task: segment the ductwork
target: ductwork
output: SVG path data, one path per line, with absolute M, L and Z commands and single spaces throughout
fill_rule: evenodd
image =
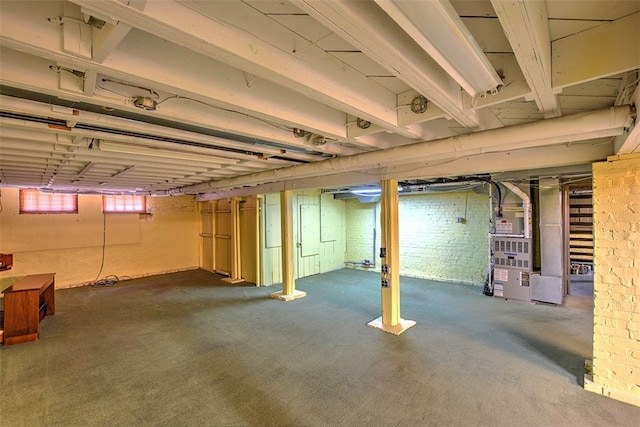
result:
M 530 196 L 513 183 L 509 182 L 501 182 L 501 184 L 518 196 L 523 200 L 524 220 L 524 238 L 531 238 L 532 225 L 531 221 L 532 213 L 532 207 L 531 203 Z
M 387 149 L 359 154 L 252 174 L 187 186 L 167 191 L 168 195 L 193 194 L 220 191 L 272 182 L 330 175 L 341 172 L 351 172 L 403 164 L 441 160 L 453 160 L 474 155 L 546 146 L 598 138 L 620 135 L 632 124 L 632 107 L 625 105 L 514 126 L 495 129 L 430 141 L 426 141 Z

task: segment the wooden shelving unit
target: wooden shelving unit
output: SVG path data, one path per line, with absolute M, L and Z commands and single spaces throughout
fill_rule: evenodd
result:
M 581 189 L 578 188 L 569 190 L 569 252 L 572 274 L 584 274 L 592 271 L 593 267 L 593 216 L 592 193 L 591 189 Z

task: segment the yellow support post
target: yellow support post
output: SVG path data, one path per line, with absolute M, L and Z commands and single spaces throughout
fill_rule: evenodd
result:
M 368 326 L 390 333 L 398 335 L 415 325 L 415 321 L 401 319 L 400 314 L 399 235 L 398 194 L 398 180 L 386 180 L 381 182 L 382 193 L 381 198 L 381 247 L 380 251 L 381 263 L 381 288 L 382 316 L 368 323 Z
M 292 192 L 288 190 L 280 192 L 281 236 L 282 260 L 282 272 L 283 277 L 282 285 L 283 287 L 281 291 L 270 294 L 271 297 L 283 301 L 288 301 L 300 298 L 306 296 L 306 292 L 295 290 L 294 262 L 293 221 L 293 205 Z

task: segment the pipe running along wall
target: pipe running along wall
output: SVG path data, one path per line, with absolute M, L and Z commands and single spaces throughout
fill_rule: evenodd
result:
M 287 180 L 323 176 L 343 172 L 349 172 L 419 162 L 439 160 L 452 160 L 473 155 L 546 146 L 612 136 L 620 135 L 631 125 L 633 117 L 631 106 L 626 105 L 518 125 L 401 146 L 388 149 L 341 157 L 328 160 L 267 171 L 183 187 L 167 191 L 165 195 L 194 194 L 219 191 Z

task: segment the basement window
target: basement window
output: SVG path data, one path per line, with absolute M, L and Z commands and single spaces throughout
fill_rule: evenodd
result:
M 20 214 L 61 214 L 78 213 L 78 198 L 77 194 L 52 193 L 46 193 L 36 189 L 20 189 L 19 195 L 20 201 L 19 210 Z
M 103 196 L 103 212 L 108 213 L 146 213 L 146 196 L 124 195 L 115 196 L 111 195 Z

